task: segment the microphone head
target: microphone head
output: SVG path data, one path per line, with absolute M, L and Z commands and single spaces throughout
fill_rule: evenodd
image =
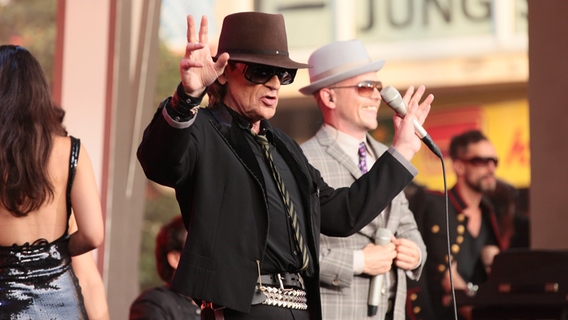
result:
M 385 86 L 380 92 L 381 95 L 383 99 L 386 103 L 389 103 L 393 101 L 398 98 L 402 99 L 398 90 L 391 86 Z
M 400 94 L 395 88 L 391 86 L 386 86 L 388 87 L 383 88 L 380 93 L 385 103 L 401 116 L 405 115 L 407 111 L 405 103 Z

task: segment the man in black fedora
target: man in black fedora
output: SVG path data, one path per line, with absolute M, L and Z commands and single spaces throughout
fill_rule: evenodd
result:
M 138 150 L 138 158 L 148 178 L 158 183 L 174 188 L 186 226 L 189 232 L 178 267 L 170 286 L 171 290 L 191 297 L 202 305 L 204 318 L 209 315 L 231 319 L 321 319 L 318 250 L 319 233 L 335 236 L 349 236 L 373 220 L 418 172 L 409 161 L 420 148 L 421 140 L 414 134 L 413 119 L 423 122 L 430 109 L 412 102 L 405 119 L 394 117 L 396 131 L 393 146 L 379 158 L 371 170 L 348 188 L 333 189 L 326 184 L 317 170 L 310 165 L 295 141 L 280 130 L 271 127 L 268 121 L 276 112 L 280 86 L 292 83 L 298 68 L 308 67 L 289 58 L 283 15 L 252 12 L 241 12 L 224 17 L 217 54 L 211 58 L 207 32 L 207 18 L 203 17 L 198 31 L 192 16 L 188 16 L 187 48 L 180 65 L 181 82 L 173 95 L 162 102 L 145 132 Z M 210 104 L 205 108 L 198 107 L 207 92 Z

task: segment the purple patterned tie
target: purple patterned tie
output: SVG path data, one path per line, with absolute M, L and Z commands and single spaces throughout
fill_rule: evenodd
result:
M 362 173 L 363 174 L 365 174 L 367 171 L 366 156 L 366 148 L 364 142 L 361 142 L 359 145 L 358 153 L 359 157 L 359 161 L 358 166 Z

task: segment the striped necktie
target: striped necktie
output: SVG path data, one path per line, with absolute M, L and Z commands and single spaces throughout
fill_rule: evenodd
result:
M 366 147 L 363 141 L 359 145 L 358 153 L 359 159 L 359 161 L 358 166 L 362 173 L 363 174 L 365 174 L 367 171 L 366 156 Z
M 251 130 L 251 132 L 257 142 L 261 147 L 268 164 L 272 172 L 272 174 L 284 203 L 288 214 L 291 220 L 291 224 L 293 229 L 297 247 L 302 256 L 302 265 L 301 270 L 307 269 L 309 262 L 308 250 L 300 231 L 297 215 L 294 205 L 290 198 L 288 191 L 274 163 L 274 161 L 269 149 L 269 143 L 265 135 L 260 135 Z

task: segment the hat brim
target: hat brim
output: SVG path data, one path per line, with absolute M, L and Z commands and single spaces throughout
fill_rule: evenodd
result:
M 307 64 L 299 63 L 292 60 L 286 55 L 256 55 L 237 53 L 230 54 L 229 60 L 250 63 L 260 64 L 282 68 L 291 69 L 301 69 L 311 67 Z M 220 53 L 218 53 L 213 59 L 215 62 L 220 54 Z
M 379 60 L 367 64 L 350 69 L 341 73 L 336 74 L 316 81 L 307 86 L 303 87 L 299 90 L 302 94 L 306 95 L 310 95 L 316 92 L 321 89 L 329 86 L 336 83 L 359 75 L 370 72 L 375 72 L 380 70 L 383 66 L 385 62 L 384 60 Z

